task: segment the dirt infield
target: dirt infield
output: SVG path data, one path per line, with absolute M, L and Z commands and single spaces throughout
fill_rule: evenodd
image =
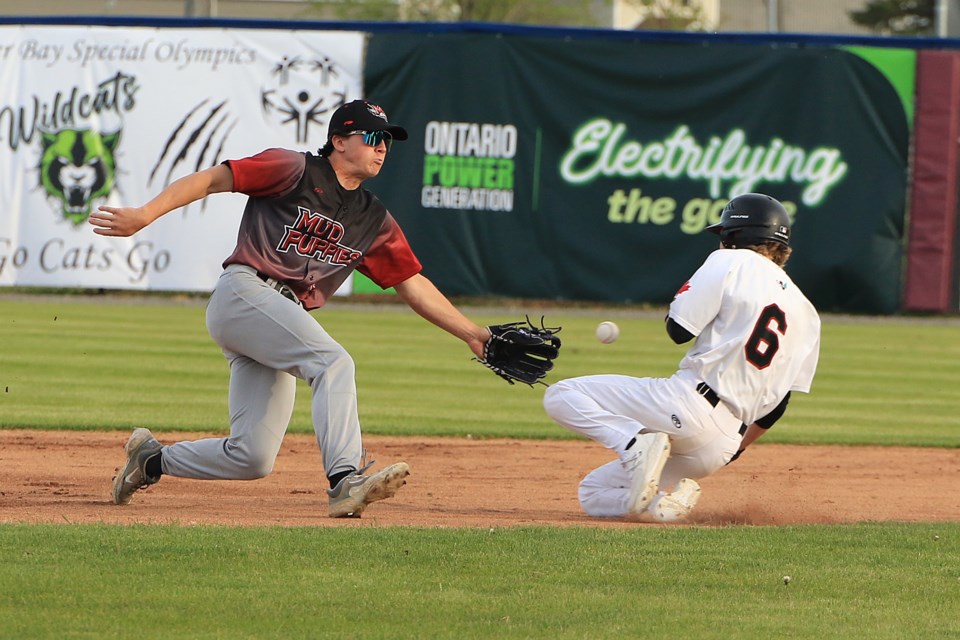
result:
M 588 471 L 610 459 L 605 451 L 590 443 L 577 441 L 476 440 L 445 438 L 365 437 L 365 444 L 379 467 L 404 459 L 412 467 L 409 482 L 394 499 L 373 505 L 360 520 L 334 520 L 326 517 L 325 481 L 315 440 L 307 435 L 287 435 L 272 475 L 250 482 L 199 481 L 165 477 L 159 484 L 138 493 L 129 506 L 117 507 L 109 501 L 110 480 L 121 463 L 127 433 L 0 430 L 0 522 L 61 523 L 148 523 L 313 526 L 501 527 L 522 525 L 585 526 L 664 526 L 585 517 L 575 500 L 578 480 Z M 960 449 L 757 445 L 734 464 L 702 482 L 704 494 L 691 522 L 706 525 L 750 524 L 767 525 L 877 521 L 960 521 Z M 156 434 L 163 443 L 203 437 L 199 434 Z

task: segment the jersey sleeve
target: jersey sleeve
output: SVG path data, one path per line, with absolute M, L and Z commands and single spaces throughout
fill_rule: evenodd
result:
M 414 254 L 399 225 L 391 215 L 387 213 L 378 235 L 357 268 L 359 272 L 368 277 L 379 286 L 384 289 L 392 287 L 419 273 L 422 269 L 422 265 Z
M 720 256 L 722 249 L 711 254 L 704 263 L 678 291 L 670 305 L 668 316 L 675 322 L 694 336 L 699 336 L 705 327 L 716 317 L 720 310 L 724 288 L 724 281 L 728 273 L 728 265 Z
M 272 148 L 246 158 L 235 160 L 229 160 L 224 163 L 232 170 L 234 185 L 233 191 L 255 197 L 279 197 L 285 195 L 295 188 L 303 175 L 305 168 L 305 155 L 291 150 Z

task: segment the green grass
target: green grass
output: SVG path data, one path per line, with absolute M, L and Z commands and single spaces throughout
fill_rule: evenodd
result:
M 126 430 L 135 425 L 161 430 L 226 431 L 228 368 L 218 348 L 206 333 L 203 304 L 90 303 L 80 299 L 61 298 L 48 301 L 0 300 L 0 427 Z M 960 446 L 960 322 L 907 321 L 825 317 L 821 360 L 812 395 L 796 394 L 785 417 L 764 442 Z M 509 386 L 474 362 L 465 345 L 401 307 L 334 305 L 313 315 L 356 359 L 361 418 L 366 433 L 487 437 L 566 438 L 575 437 L 552 423 L 541 409 L 543 387 Z M 641 376 L 669 376 L 685 351 L 667 339 L 658 313 L 629 315 L 621 310 L 591 313 L 581 309 L 548 309 L 548 322 L 562 324 L 563 352 L 551 379 L 610 372 Z M 621 339 L 613 345 L 600 345 L 592 335 L 599 318 L 613 317 L 622 327 Z M 308 390 L 301 382 L 291 432 L 311 431 Z M 484 324 L 514 319 L 518 314 L 485 309 L 471 315 Z
M 844 527 L 639 528 L 631 530 L 528 528 L 486 530 L 249 528 L 142 526 L 0 526 L 0 637 L 112 638 L 670 638 L 945 638 L 960 635 L 960 524 L 867 524 Z
M 454 529 L 377 528 L 374 524 L 360 527 L 282 528 L 0 524 L 0 638 L 641 638 L 816 638 L 960 638 L 960 523 L 776 527 L 697 527 Z M 227 365 L 205 330 L 203 304 L 106 299 L 107 305 L 69 297 L 37 300 L 0 299 L 0 428 L 121 429 L 142 425 L 161 430 L 226 431 Z M 915 321 L 825 317 L 820 368 L 811 395 L 796 394 L 785 417 L 763 442 L 960 446 L 960 323 L 954 320 Z M 489 437 L 572 438 L 546 418 L 541 407 L 543 388 L 510 387 L 472 361 L 464 345 L 399 307 L 334 306 L 314 314 L 357 360 L 361 415 L 366 433 Z M 647 376 L 670 376 L 685 350 L 666 339 L 660 314 L 558 308 L 547 311 L 548 322 L 563 324 L 564 351 L 551 379 L 608 372 Z M 618 343 L 601 346 L 592 336 L 598 320 L 614 318 L 623 330 Z M 308 389 L 301 384 L 291 431 L 310 432 Z M 481 309 L 470 313 L 481 324 L 514 319 L 518 313 Z M 3 503 L 3 454 L 0 450 L 0 507 Z

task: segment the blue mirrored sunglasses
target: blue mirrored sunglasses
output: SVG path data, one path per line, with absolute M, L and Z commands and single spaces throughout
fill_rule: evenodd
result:
M 363 135 L 362 141 L 365 144 L 372 147 L 377 147 L 383 141 L 386 145 L 387 150 L 391 149 L 393 139 L 391 134 L 387 131 L 359 131 L 353 131 L 345 135 Z

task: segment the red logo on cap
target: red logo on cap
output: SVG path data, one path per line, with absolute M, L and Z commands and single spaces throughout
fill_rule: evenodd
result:
M 367 107 L 369 112 L 373 115 L 386 121 L 387 121 L 387 117 L 384 111 L 380 106 L 368 103 L 367 102 Z

